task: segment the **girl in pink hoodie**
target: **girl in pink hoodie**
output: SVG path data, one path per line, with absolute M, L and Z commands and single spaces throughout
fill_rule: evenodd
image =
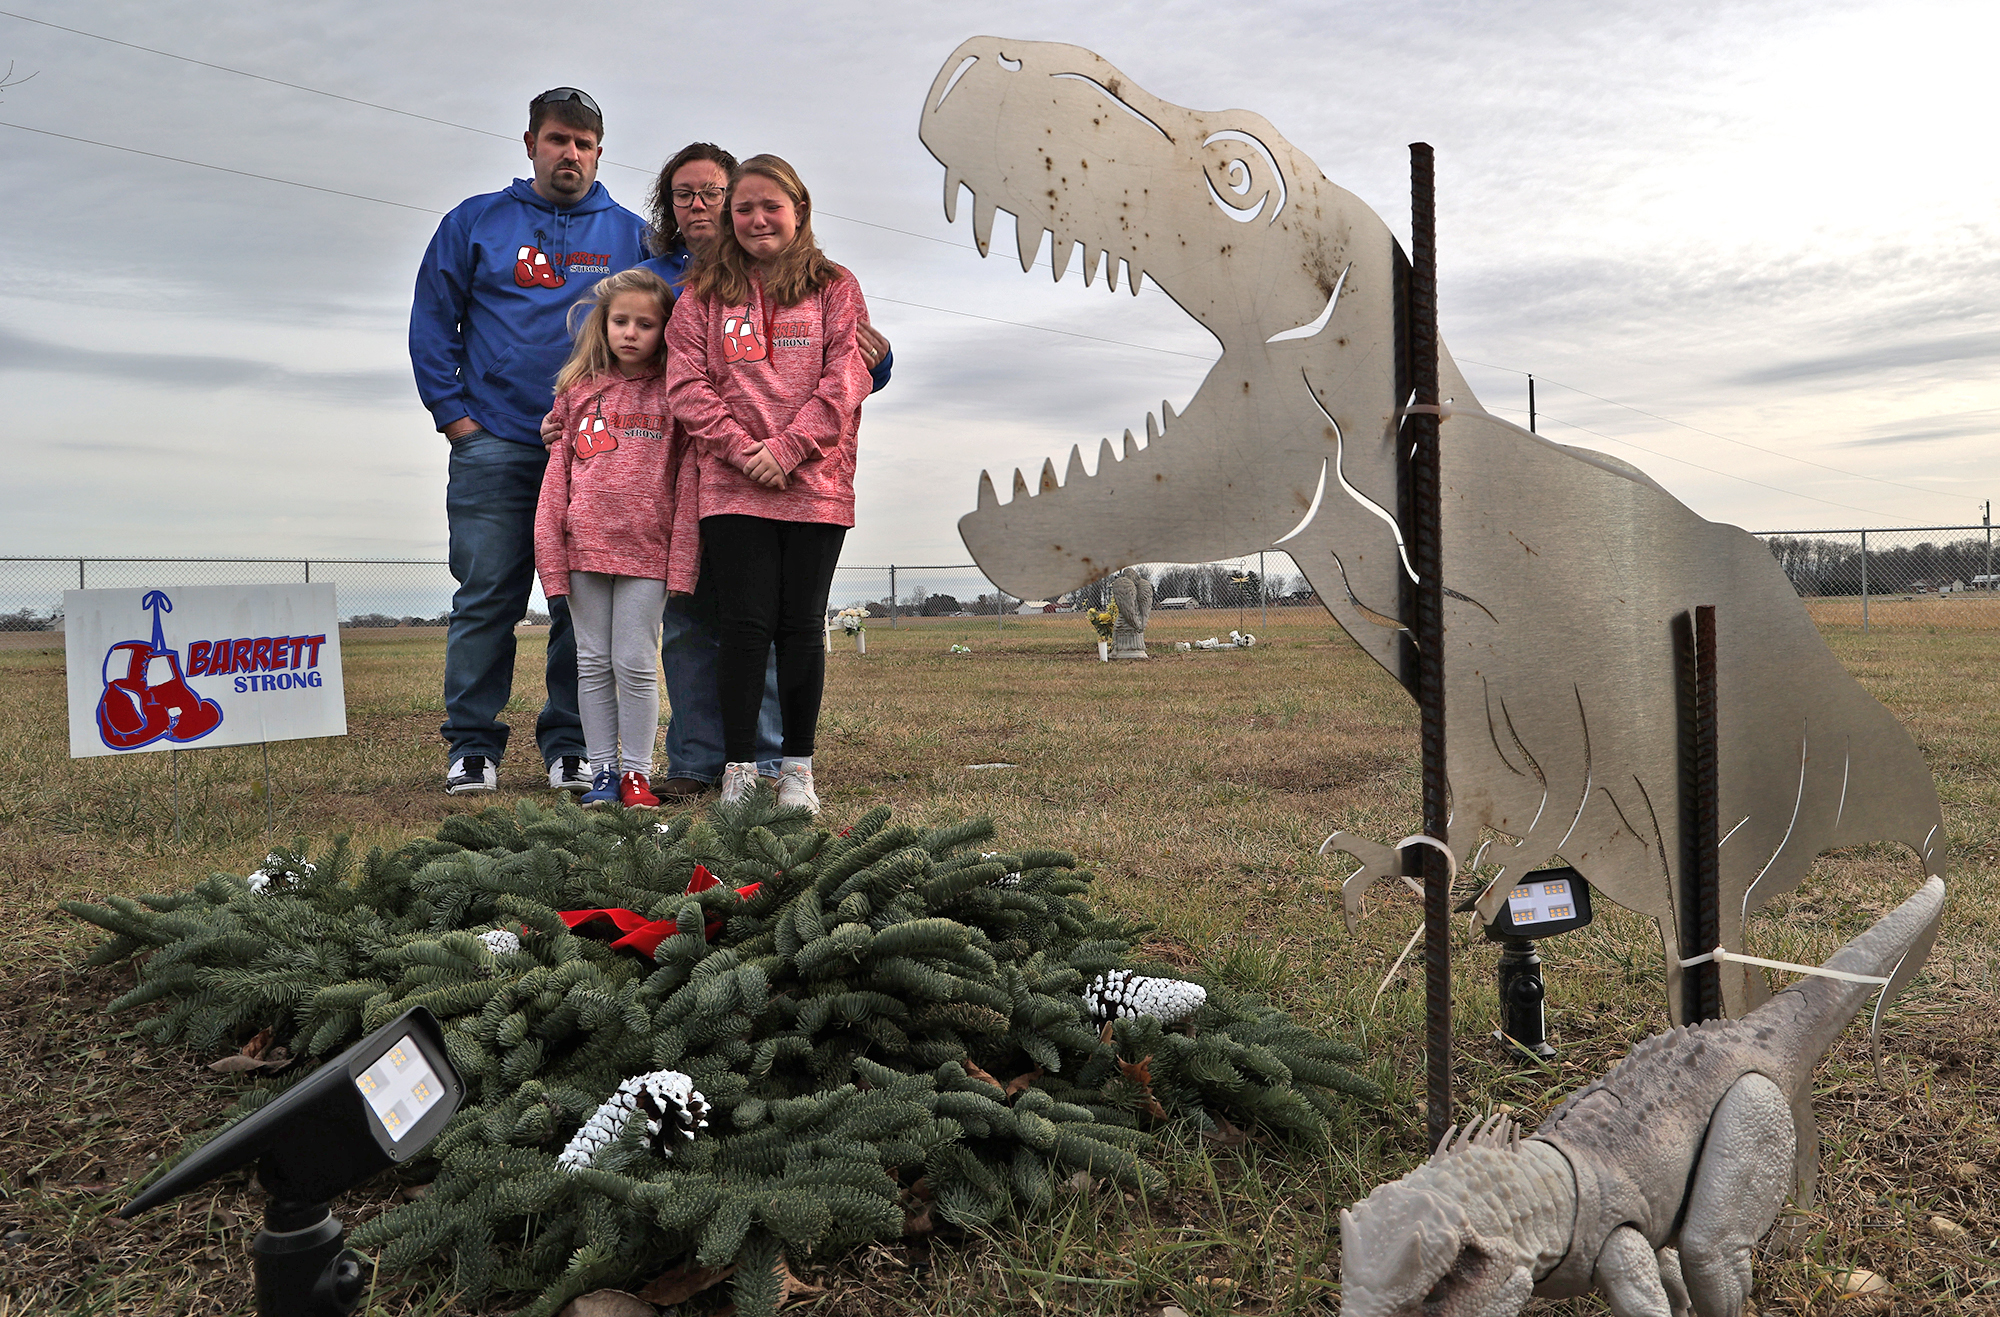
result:
M 535 522 L 536 565 L 546 596 L 569 595 L 577 652 L 578 696 L 585 747 L 595 775 L 583 805 L 657 806 L 649 784 L 659 709 L 656 657 L 666 592 L 692 591 L 696 580 L 698 535 L 692 501 L 675 498 L 683 467 L 666 395 L 664 330 L 675 299 L 666 284 L 649 270 L 631 269 L 597 282 L 572 354 L 558 376 L 555 407 L 543 425 L 550 451 Z
M 702 570 L 719 595 L 721 641 L 718 684 L 725 739 L 724 803 L 740 802 L 756 788 L 755 729 L 767 658 L 775 644 L 784 741 L 777 803 L 819 812 L 811 762 L 824 677 L 823 619 L 844 530 L 853 525 L 853 480 L 860 406 L 872 386 L 855 333 L 868 314 L 855 278 L 823 256 L 812 234 L 810 195 L 790 165 L 774 155 L 758 155 L 733 172 L 723 209 L 728 218 L 710 254 L 692 270 L 668 329 L 668 390 L 674 414 L 689 435 L 697 468 Z

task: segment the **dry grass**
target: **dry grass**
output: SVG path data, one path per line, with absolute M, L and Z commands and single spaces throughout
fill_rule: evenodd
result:
M 924 819 L 994 813 L 1006 838 L 1074 849 L 1100 874 L 1099 899 L 1158 926 L 1150 951 L 1269 994 L 1311 1024 L 1362 1043 L 1392 1098 L 1319 1157 L 1274 1147 L 1172 1146 L 1162 1157 L 1171 1190 L 1152 1202 L 1090 1187 L 1003 1236 L 872 1249 L 818 1269 L 827 1314 L 1223 1311 L 1331 1314 L 1338 1307 L 1336 1210 L 1421 1157 L 1421 990 L 1407 971 L 1371 1012 L 1368 1001 L 1418 918 L 1414 902 L 1385 890 L 1356 936 L 1343 930 L 1335 886 L 1346 870 L 1313 852 L 1336 826 L 1387 839 L 1415 830 L 1414 708 L 1322 615 L 1279 614 L 1256 650 L 1178 655 L 1170 645 L 1236 627 L 1236 614 L 1156 614 L 1151 664 L 1098 664 L 1084 623 L 1066 616 L 871 627 L 865 659 L 836 639 L 817 765 L 828 820 L 836 825 L 881 801 Z M 93 938 L 52 909 L 60 898 L 173 889 L 212 869 L 249 873 L 267 848 L 260 754 L 255 747 L 180 755 L 184 840 L 174 844 L 168 755 L 68 761 L 58 651 L 0 648 L 0 942 L 10 974 L 0 1001 L 0 1311 L 245 1313 L 246 1241 L 262 1207 L 240 1176 L 133 1225 L 111 1217 L 133 1179 L 226 1107 L 240 1081 L 208 1073 L 205 1056 L 146 1048 L 98 1009 L 130 975 L 76 969 Z M 1887 1021 L 1879 1082 L 1854 1031 L 1820 1072 L 1821 1201 L 1792 1255 L 1768 1247 L 1758 1269 L 1760 1311 L 1839 1313 L 1828 1275 L 1862 1265 L 1892 1280 L 1897 1313 L 2000 1311 L 2000 1103 L 1993 1073 L 2000 984 L 1993 911 L 2000 880 L 2000 677 L 1983 634 L 1926 627 L 1825 627 L 1836 653 L 1908 723 L 1938 775 L 1955 864 L 1952 911 L 1930 968 Z M 346 634 L 350 736 L 271 747 L 276 838 L 394 843 L 474 804 L 440 793 L 441 632 L 419 630 Z M 1460 935 L 1457 1088 L 1470 1110 L 1504 1102 L 1533 1117 L 1664 1024 L 1652 927 L 1614 910 L 1547 949 L 1551 1035 L 1563 1054 L 1546 1070 L 1517 1071 L 1491 1046 L 1493 952 Z M 1816 960 L 1915 885 L 1914 861 L 1885 847 L 1830 855 L 1810 882 L 1757 922 L 1754 944 L 1785 959 Z M 397 1315 L 462 1311 L 436 1273 L 383 1277 L 370 1311 Z M 517 751 L 502 770 L 501 804 L 540 781 L 533 753 Z M 386 1207 L 394 1185 L 345 1203 L 348 1218 Z M 512 721 L 530 726 L 540 690 L 527 690 Z M 1963 1238 L 1932 1233 L 1933 1214 L 1964 1227 Z M 522 674 L 535 669 L 539 641 L 524 635 Z M 1581 1301 L 1538 1311 L 1596 1311 Z

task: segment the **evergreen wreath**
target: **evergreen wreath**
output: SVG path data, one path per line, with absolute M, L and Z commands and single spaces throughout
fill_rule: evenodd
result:
M 1318 1147 L 1354 1101 L 1380 1102 L 1380 1088 L 1352 1071 L 1360 1052 L 1305 1030 L 1280 1011 L 1219 986 L 1120 974 L 1142 929 L 1099 916 L 1081 899 L 1091 879 L 1066 852 L 980 852 L 995 830 L 986 818 L 921 832 L 877 808 L 837 836 L 758 797 L 656 825 L 649 813 L 530 803 L 449 818 L 435 836 L 357 860 L 342 837 L 312 864 L 298 847 L 267 860 L 262 884 L 220 873 L 180 894 L 63 905 L 113 935 L 88 958 L 96 966 L 136 957 L 137 985 L 108 1009 L 164 1006 L 140 1031 L 203 1050 L 269 1026 L 301 1057 L 327 1057 L 417 1004 L 439 1018 L 467 1100 L 419 1165 L 435 1174 L 429 1193 L 359 1227 L 353 1239 L 393 1270 L 448 1254 L 463 1295 L 540 1291 L 523 1313 L 547 1317 L 581 1292 L 646 1279 L 684 1261 L 735 1267 L 733 1296 L 743 1317 L 772 1313 L 781 1299 L 779 1262 L 902 1235 L 913 1193 L 952 1224 L 976 1228 L 1049 1203 L 1059 1174 L 1082 1170 L 1134 1188 L 1159 1186 L 1159 1171 L 1139 1158 L 1157 1121 L 1248 1124 Z M 614 907 L 674 926 L 646 958 L 571 930 L 561 912 Z M 248 1116 L 300 1076 L 246 1091 L 230 1118 Z M 1193 1009 L 1171 1032 L 1142 1008 L 1152 1000 Z

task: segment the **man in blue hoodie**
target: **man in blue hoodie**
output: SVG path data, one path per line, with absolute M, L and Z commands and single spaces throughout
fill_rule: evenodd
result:
M 566 321 L 569 308 L 601 278 L 645 259 L 645 220 L 614 202 L 596 178 L 604 133 L 600 109 L 588 94 L 565 86 L 531 100 L 525 142 L 534 177 L 462 202 L 442 221 L 418 271 L 410 325 L 410 349 L 419 395 L 452 448 L 446 499 L 450 567 L 458 584 L 447 636 L 442 733 L 449 746 L 448 792 L 493 791 L 511 728 L 497 717 L 512 693 L 516 624 L 525 616 L 534 577 L 533 526 L 547 454 L 538 429 L 553 400 L 553 381 L 572 344 Z M 537 720 L 536 738 L 551 789 L 582 792 L 590 785 L 577 704 L 575 650 L 566 598 L 551 599 L 546 674 L 548 697 Z

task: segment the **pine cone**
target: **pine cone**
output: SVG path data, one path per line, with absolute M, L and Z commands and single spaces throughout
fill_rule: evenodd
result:
M 512 932 L 504 929 L 493 929 L 478 935 L 478 939 L 491 952 L 497 955 L 514 953 L 521 950 L 521 942 L 519 936 Z
M 1084 989 L 1083 1001 L 1092 1019 L 1100 1023 L 1113 1019 L 1152 1016 L 1165 1026 L 1178 1023 L 1189 1018 L 1206 1003 L 1206 991 L 1198 985 L 1184 981 L 1135 975 L 1129 970 L 1113 970 L 1101 974 Z
M 625 1079 L 607 1101 L 587 1120 L 557 1158 L 558 1168 L 573 1171 L 591 1164 L 599 1153 L 617 1140 L 635 1113 L 645 1115 L 649 1146 L 662 1157 L 672 1156 L 672 1134 L 679 1133 L 691 1141 L 697 1128 L 706 1128 L 709 1105 L 686 1073 L 664 1070 Z

